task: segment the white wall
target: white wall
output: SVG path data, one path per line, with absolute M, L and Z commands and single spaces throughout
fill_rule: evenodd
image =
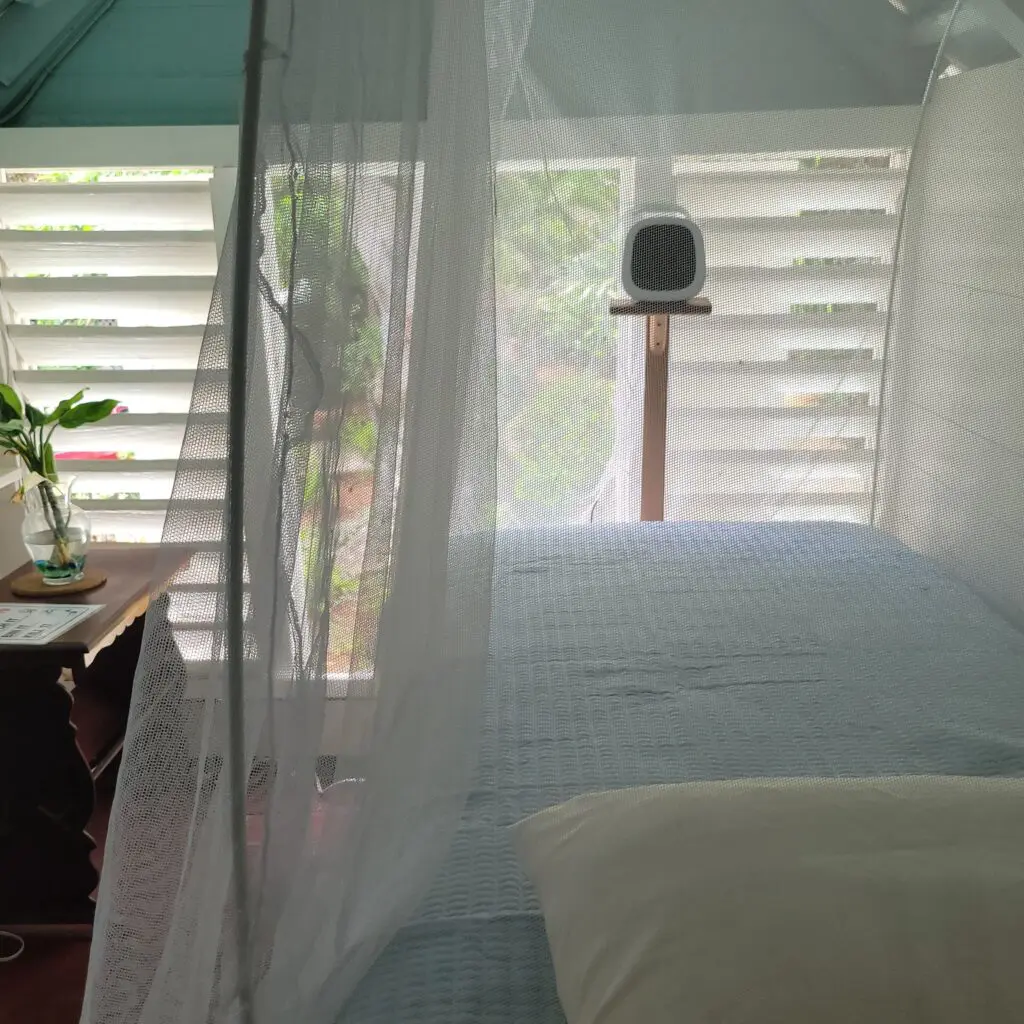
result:
M 27 561 L 28 556 L 21 540 L 20 530 L 23 513 L 21 507 L 11 503 L 11 496 L 13 492 L 13 486 L 0 488 L 0 578 Z
M 882 436 L 883 456 L 878 524 L 914 548 L 936 558 L 1020 622 L 1024 623 L 1024 60 L 967 73 L 940 82 L 926 114 L 908 189 L 907 223 L 889 351 L 888 412 Z

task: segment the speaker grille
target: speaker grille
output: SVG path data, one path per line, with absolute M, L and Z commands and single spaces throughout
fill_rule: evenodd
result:
M 675 224 L 657 224 L 642 228 L 636 233 L 631 255 L 631 277 L 636 287 L 645 291 L 656 292 L 671 292 L 687 288 L 693 283 L 696 272 L 696 248 L 693 234 L 686 226 Z

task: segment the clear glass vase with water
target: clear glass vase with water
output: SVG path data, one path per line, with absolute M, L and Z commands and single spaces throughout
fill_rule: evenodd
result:
M 24 496 L 25 517 L 22 526 L 22 538 L 31 559 L 46 584 L 60 586 L 82 579 L 91 535 L 89 516 L 70 500 L 75 479 L 64 482 L 43 481 L 26 489 Z

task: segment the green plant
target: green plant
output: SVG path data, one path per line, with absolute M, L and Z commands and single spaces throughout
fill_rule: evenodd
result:
M 16 493 L 15 500 L 22 500 L 28 489 L 38 486 L 48 524 L 53 532 L 58 555 L 62 564 L 68 561 L 68 533 L 60 502 L 53 486 L 58 481 L 52 439 L 56 428 L 72 429 L 103 420 L 111 414 L 118 404 L 116 400 L 83 402 L 84 390 L 62 400 L 48 413 L 28 403 L 23 404 L 14 390 L 6 384 L 0 384 L 0 451 L 20 459 L 28 474 Z
M 377 430 L 376 423 L 370 418 L 353 416 L 345 420 L 342 427 L 342 442 L 344 450 L 355 452 L 368 461 L 373 461 L 377 446 Z
M 608 302 L 617 290 L 619 214 L 621 200 L 619 171 L 610 168 L 528 169 L 499 172 L 495 185 L 496 223 L 495 250 L 499 340 L 498 426 L 501 447 L 499 521 L 526 522 L 574 515 L 600 478 L 614 442 L 613 400 L 617 325 L 608 314 Z
M 501 173 L 496 182 L 497 231 L 495 241 L 496 274 L 502 318 L 513 324 L 517 342 L 516 363 L 540 366 L 557 364 L 603 373 L 613 366 L 615 332 L 607 311 L 608 300 L 616 290 L 617 222 L 620 197 L 618 171 L 582 169 L 578 170 L 532 170 Z
M 303 264 L 315 253 L 317 261 L 334 267 L 315 302 L 327 313 L 322 328 L 325 335 L 339 343 L 341 354 L 341 393 L 346 406 L 369 401 L 383 362 L 383 349 L 379 313 L 371 295 L 368 268 L 357 250 L 351 224 L 345 212 L 343 199 L 322 189 L 307 188 L 304 176 L 299 174 L 294 178 L 278 175 L 271 183 L 274 223 L 274 237 L 280 287 L 287 290 L 297 284 L 296 295 L 302 295 Z M 300 323 L 304 317 L 300 306 L 310 298 L 296 298 L 296 318 Z M 293 270 L 297 272 L 298 282 L 291 281 Z
M 351 599 L 358 597 L 360 582 L 358 576 L 353 576 L 345 567 L 336 565 L 332 567 L 330 589 L 332 604 L 347 598 Z
M 590 374 L 569 373 L 542 386 L 509 425 L 510 445 L 506 455 L 514 505 L 502 510 L 502 519 L 548 518 L 553 514 L 563 514 L 586 497 L 598 481 L 612 451 L 614 440 L 613 398 L 615 381 Z
M 351 537 L 336 536 L 327 544 L 322 531 L 328 527 L 317 510 L 324 499 L 336 500 L 337 475 L 356 455 L 372 465 L 376 453 L 379 410 L 376 397 L 384 354 L 380 312 L 372 292 L 369 268 L 357 249 L 352 221 L 345 211 L 352 198 L 343 189 L 325 188 L 323 182 L 308 183 L 302 173 L 276 176 L 271 182 L 274 251 L 277 259 L 277 289 L 291 298 L 294 322 L 305 334 L 314 331 L 340 356 L 339 365 L 326 366 L 324 371 L 337 374 L 334 385 L 325 397 L 330 403 L 317 430 L 339 430 L 334 439 L 319 435 L 323 443 L 336 441 L 339 449 L 326 456 L 320 448 L 313 450 L 306 467 L 299 543 L 305 579 L 321 581 L 327 561 L 331 566 L 327 600 L 331 608 L 330 645 L 334 656 L 352 660 L 353 599 L 359 597 L 358 561 L 347 548 L 361 550 L 365 542 L 365 519 L 354 527 Z
M 24 230 L 48 232 L 84 232 L 97 230 L 92 225 L 15 225 L 14 230 Z

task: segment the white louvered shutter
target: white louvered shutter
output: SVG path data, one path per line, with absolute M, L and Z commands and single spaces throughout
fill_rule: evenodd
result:
M 815 156 L 809 153 L 757 154 L 679 159 L 675 166 L 678 199 L 703 226 L 708 253 L 707 293 L 715 305 L 711 318 L 675 318 L 672 324 L 666 518 L 738 521 L 810 519 L 865 521 L 869 515 L 885 322 L 899 204 L 905 177 L 905 152 L 888 150 Z
M 211 171 L 202 169 L 171 173 L 138 170 L 96 171 L 77 169 L 71 172 L 9 172 L 0 183 L 0 310 L 13 363 L 14 382 L 28 400 L 45 408 L 84 387 L 89 399 L 116 398 L 126 410 L 97 425 L 54 435 L 61 477 L 76 477 L 75 500 L 89 511 L 98 540 L 159 541 L 190 402 L 195 369 L 212 293 L 218 258 L 211 203 Z

